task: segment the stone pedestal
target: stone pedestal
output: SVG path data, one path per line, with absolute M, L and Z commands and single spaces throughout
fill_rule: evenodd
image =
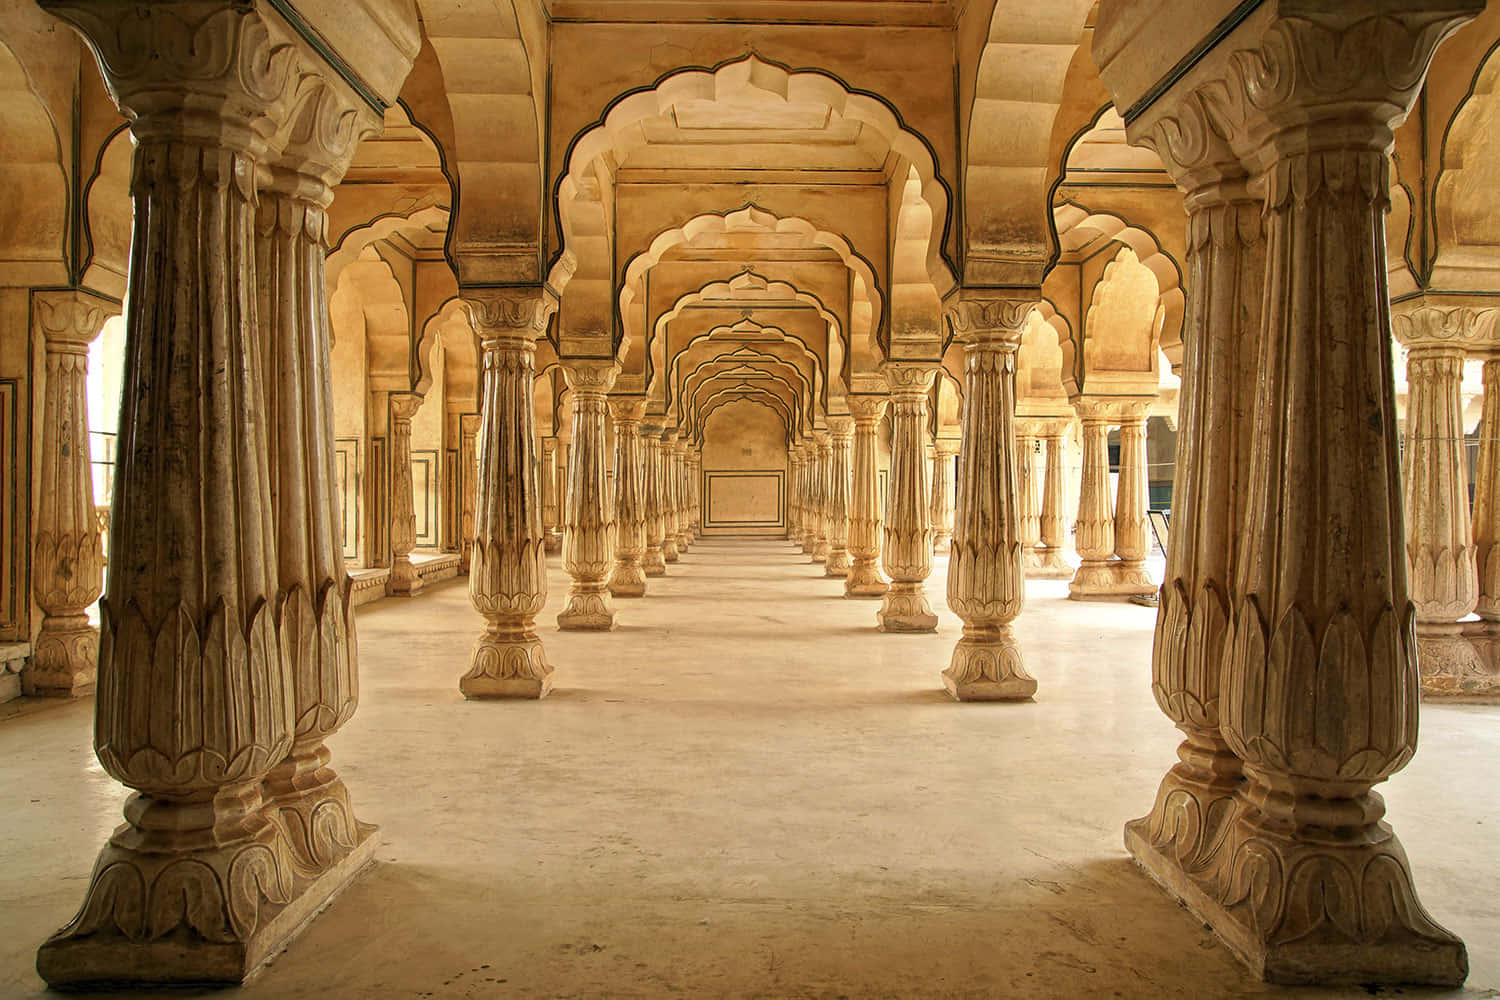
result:
M 40 476 L 44 501 L 37 507 L 32 566 L 33 594 L 45 617 L 21 677 L 22 690 L 29 695 L 76 697 L 95 691 L 100 633 L 88 622 L 87 611 L 102 592 L 104 562 L 102 540 L 93 497 L 86 382 L 88 349 L 107 319 L 119 312 L 119 306 L 81 291 L 37 291 L 32 294 L 32 318 L 45 346 Z
M 614 611 L 607 582 L 614 563 L 615 519 L 606 455 L 606 418 L 608 410 L 608 393 L 620 369 L 612 360 L 566 359 L 561 366 L 573 397 L 573 421 L 564 515 L 563 560 L 572 580 L 565 606 L 556 619 L 560 630 L 610 631 L 614 626 Z
M 556 298 L 544 288 L 464 289 L 463 300 L 481 342 L 481 426 L 479 436 L 479 484 L 470 583 L 470 599 L 487 624 L 474 649 L 470 668 L 458 685 L 466 698 L 543 698 L 551 689 L 553 671 L 536 631 L 535 618 L 546 603 L 547 583 L 533 396 L 535 344 L 557 306 Z
M 845 596 L 853 598 L 875 598 L 884 596 L 890 585 L 880 571 L 882 533 L 882 518 L 879 504 L 876 430 L 887 405 L 885 396 L 853 395 L 847 398 L 853 422 L 851 492 L 849 534 L 850 569 L 845 581 Z
M 391 393 L 389 397 L 390 457 L 390 519 L 391 567 L 387 591 L 391 596 L 409 597 L 421 591 L 424 582 L 409 559 L 416 542 L 416 522 L 411 461 L 411 422 L 425 399 L 420 393 Z
M 608 586 L 613 597 L 643 597 L 647 588 L 642 558 L 646 543 L 645 489 L 646 479 L 643 444 L 640 435 L 640 424 L 645 412 L 646 399 L 634 396 L 612 396 L 609 401 L 614 428 L 615 454 L 615 516 L 617 528 L 614 565 Z
M 828 524 L 828 552 L 825 562 L 825 573 L 827 577 L 846 578 L 852 565 L 849 549 L 850 504 L 852 479 L 851 450 L 854 420 L 846 416 L 830 416 L 829 421 L 829 446 L 830 450 L 827 504 Z
M 928 395 L 937 367 L 935 363 L 887 362 L 882 368 L 889 387 L 892 427 L 890 486 L 882 560 L 890 585 L 876 619 L 882 632 L 935 632 L 938 621 L 926 598 L 926 581 L 932 570 L 932 543 L 929 519 L 930 504 L 924 459 Z
M 1242 172 L 1263 181 L 1266 265 L 1254 287 L 1264 305 L 1234 589 L 1222 597 L 1228 611 L 1224 646 L 1217 648 L 1219 728 L 1226 747 L 1243 762 L 1243 780 L 1202 874 L 1145 855 L 1147 866 L 1259 976 L 1279 983 L 1458 985 L 1468 973 L 1464 946 L 1425 912 L 1375 786 L 1408 763 L 1417 745 L 1418 667 L 1403 548 L 1384 220 L 1393 122 L 1412 107 L 1435 47 L 1483 5 L 1455 0 L 1425 0 L 1400 6 L 1357 0 L 1333 6 L 1260 6 L 1198 61 L 1187 76 L 1131 117 L 1130 137 L 1151 142 L 1183 187 L 1194 188 L 1186 167 L 1225 137 Z M 1142 58 L 1160 59 L 1160 39 L 1144 29 L 1141 8 L 1108 0 L 1100 8 L 1094 52 L 1118 105 L 1130 108 L 1142 95 L 1123 92 Z M 1165 21 L 1177 14 L 1171 4 L 1150 14 Z M 1207 285 L 1212 302 L 1224 286 Z
M 1013 427 L 1016 357 L 1027 318 L 1039 297 L 1005 298 L 968 293 L 950 312 L 953 330 L 965 343 L 965 361 L 961 456 L 964 467 L 947 578 L 948 604 L 965 624 L 942 682 L 954 699 L 966 701 L 1025 700 L 1035 694 L 1037 683 L 1026 670 L 1012 627 L 1023 606 L 1025 590 L 1017 508 L 1017 485 Z M 947 461 L 939 447 L 939 462 Z

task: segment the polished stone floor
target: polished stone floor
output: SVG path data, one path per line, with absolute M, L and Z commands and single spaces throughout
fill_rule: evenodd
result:
M 933 575 L 941 626 L 936 636 L 886 636 L 872 630 L 876 603 L 841 600 L 841 587 L 781 540 L 700 540 L 642 600 L 622 602 L 615 634 L 559 633 L 551 626 L 567 584 L 555 556 L 545 634 L 557 690 L 543 703 L 464 703 L 455 686 L 478 626 L 462 580 L 437 585 L 411 601 L 385 600 L 360 611 L 363 706 L 332 747 L 364 819 L 383 826 L 378 862 L 242 993 L 247 998 L 376 997 L 1145 997 L 1334 996 L 1265 987 L 1250 980 L 1213 937 L 1133 868 L 1121 846 L 1121 824 L 1146 810 L 1177 741 L 1148 693 L 1152 611 L 1134 605 L 1069 603 L 1065 583 L 1033 582 L 1019 631 L 1041 690 L 1032 705 L 955 705 L 939 680 L 960 623 L 940 602 L 945 560 Z M 117 821 L 124 794 L 91 757 L 89 706 L 80 702 L 0 722 L 0 998 L 39 995 L 34 948 L 78 906 L 95 851 Z M 1470 944 L 1471 996 L 1499 996 L 1500 978 L 1500 708 L 1426 706 L 1417 759 L 1385 787 L 1390 817 L 1406 844 L 1428 910 Z

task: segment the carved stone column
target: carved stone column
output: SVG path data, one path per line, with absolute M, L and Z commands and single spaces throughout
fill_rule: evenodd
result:
M 933 455 L 931 514 L 934 532 L 934 554 L 946 555 L 952 540 L 955 521 L 955 504 L 954 457 L 959 454 L 960 441 L 940 437 L 935 440 Z
M 802 529 L 801 549 L 803 553 L 811 555 L 815 552 L 818 532 L 819 510 L 819 502 L 817 494 L 818 476 L 817 448 L 815 442 L 810 438 L 799 447 L 802 457 L 801 517 Z
M 32 294 L 32 319 L 45 344 L 41 460 L 39 464 L 43 502 L 37 507 L 32 569 L 33 594 L 45 617 L 20 680 L 27 695 L 79 696 L 95 691 L 100 634 L 88 621 L 87 610 L 99 597 L 103 584 L 103 548 L 93 495 L 86 382 L 88 349 L 109 317 L 118 313 L 119 306 L 81 291 L 37 291 Z
M 845 416 L 830 416 L 829 423 L 830 460 L 829 466 L 828 519 L 828 538 L 829 550 L 825 562 L 825 572 L 828 577 L 842 578 L 847 576 L 851 567 L 849 540 L 851 485 L 851 443 L 854 426 L 853 418 Z
M 1036 550 L 1040 540 L 1040 512 L 1038 502 L 1036 464 L 1037 437 L 1033 421 L 1017 419 L 1015 423 L 1015 436 L 1018 532 L 1022 546 L 1022 566 L 1028 575 L 1038 566 L 1039 558 Z
M 1110 423 L 1108 404 L 1082 398 L 1074 404 L 1081 423 L 1082 469 L 1078 515 L 1075 527 L 1075 544 L 1082 561 L 1070 584 L 1070 598 L 1081 599 L 1112 595 L 1114 580 L 1108 564 L 1113 554 L 1115 522 L 1109 489 L 1108 434 Z
M 1012 625 L 1023 607 L 1025 590 L 1018 519 L 1014 429 L 1016 351 L 1036 298 L 979 298 L 964 298 L 950 312 L 954 331 L 965 343 L 961 457 L 964 468 L 947 577 L 948 604 L 965 625 L 942 681 L 957 700 L 1024 700 L 1035 694 L 1037 683 L 1026 671 Z
M 562 516 L 562 507 L 559 488 L 558 455 L 559 440 L 554 436 L 540 438 L 541 456 L 540 465 L 545 551 L 551 553 L 559 551 L 562 543 L 560 527 Z
M 817 430 L 813 432 L 813 456 L 812 461 L 814 488 L 813 500 L 814 506 L 814 529 L 813 548 L 809 558 L 815 563 L 825 563 L 829 552 L 830 512 L 830 495 L 832 487 L 831 448 L 827 431 Z
M 1149 400 L 1121 402 L 1117 407 L 1120 443 L 1120 464 L 1114 520 L 1115 561 L 1108 566 L 1114 582 L 1110 592 L 1119 595 L 1156 595 L 1157 589 L 1144 565 L 1151 548 L 1150 529 L 1146 514 L 1149 504 L 1149 485 L 1146 458 L 1147 420 L 1151 404 Z
M 1297 4 L 1258 9 L 1193 70 L 1205 89 L 1174 99 L 1161 128 L 1164 142 L 1186 145 L 1207 135 L 1229 137 L 1248 171 L 1264 178 L 1266 243 L 1263 333 L 1256 370 L 1253 437 L 1228 637 L 1222 651 L 1219 712 L 1223 738 L 1245 767 L 1238 813 L 1214 853 L 1221 879 L 1172 887 L 1258 975 L 1280 983 L 1461 983 L 1468 970 L 1463 944 L 1429 918 L 1418 899 L 1407 862 L 1373 786 L 1400 770 L 1415 752 L 1418 715 L 1415 610 L 1407 586 L 1401 510 L 1384 225 L 1393 121 L 1410 109 L 1436 45 L 1482 4 L 1427 0 L 1394 7 L 1358 0 L 1333 7 Z M 1096 40 L 1122 37 L 1126 5 L 1115 2 L 1101 12 Z M 1159 42 L 1142 34 L 1141 55 Z M 1148 125 L 1136 115 L 1134 135 Z
M 1476 611 L 1481 621 L 1465 629 L 1480 651 L 1485 676 L 1475 676 L 1472 686 L 1472 692 L 1492 697 L 1500 691 L 1500 679 L 1497 675 L 1496 662 L 1500 647 L 1500 358 L 1485 359 L 1483 367 L 1484 397 L 1479 433 L 1479 450 L 1473 512 L 1473 529 L 1478 577 Z
M 672 456 L 675 490 L 678 506 L 678 534 L 677 539 L 679 551 L 686 551 L 693 540 L 692 529 L 692 511 L 688 467 L 688 453 L 689 442 L 683 439 L 673 441 Z
M 410 559 L 416 540 L 416 522 L 411 461 L 411 422 L 425 399 L 420 393 L 394 393 L 389 394 L 390 442 L 390 520 L 391 568 L 387 592 L 394 596 L 413 596 L 422 590 L 423 581 Z
M 1476 315 L 1472 310 L 1418 306 L 1395 317 L 1395 333 L 1407 349 L 1408 394 L 1403 479 L 1407 534 L 1405 547 L 1413 602 L 1416 611 L 1422 691 L 1436 697 L 1465 696 L 1495 685 L 1458 621 L 1475 610 L 1479 594 L 1479 571 L 1468 497 L 1461 394 L 1465 350 L 1463 342 Z
M 1040 433 L 1046 449 L 1039 522 L 1040 538 L 1036 551 L 1036 567 L 1028 574 L 1040 578 L 1070 578 L 1074 571 L 1066 555 L 1066 492 L 1064 468 L 1065 442 L 1070 420 L 1047 421 L 1041 426 Z
M 786 539 L 800 545 L 800 502 L 801 456 L 797 445 L 788 445 L 788 471 L 786 501 Z
M 676 430 L 662 430 L 657 453 L 660 489 L 659 493 L 662 515 L 663 538 L 660 547 L 663 558 L 667 563 L 677 562 L 681 556 L 678 541 L 680 530 L 679 520 L 680 516 L 679 479 L 676 474 L 675 449 L 677 434 Z
M 614 612 L 607 579 L 614 564 L 615 522 L 613 501 L 607 467 L 605 422 L 608 411 L 608 393 L 620 369 L 612 359 L 596 360 L 566 359 L 562 364 L 564 376 L 573 396 L 573 416 L 564 516 L 563 561 L 572 579 L 566 605 L 556 619 L 562 630 L 612 631 L 614 625 Z
M 459 415 L 460 441 L 457 477 L 460 491 L 459 528 L 460 571 L 466 574 L 470 569 L 472 541 L 474 536 L 474 519 L 477 488 L 477 459 L 476 442 L 480 424 L 480 413 L 465 413 Z
M 936 363 L 886 362 L 882 369 L 890 389 L 892 428 L 890 490 L 884 536 L 883 567 L 891 582 L 877 617 L 882 632 L 935 632 L 937 620 L 926 598 L 925 583 L 932 570 L 932 540 L 929 519 L 930 501 L 923 457 L 928 395 L 937 368 Z
M 642 560 L 643 572 L 646 577 L 664 576 L 667 572 L 663 551 L 665 535 L 665 523 L 660 430 L 659 426 L 643 424 L 640 430 L 642 441 L 644 520 L 645 545 Z
M 211 2 L 126 5 L 79 1 L 45 4 L 86 36 L 135 137 L 131 191 L 134 207 L 122 407 L 106 598 L 102 601 L 94 743 L 103 770 L 134 790 L 124 808 L 125 820 L 99 854 L 79 915 L 40 947 L 36 969 L 54 987 L 238 982 L 286 943 L 358 869 L 305 870 L 274 805 L 266 805 L 261 781 L 304 742 L 297 677 L 305 640 L 318 624 L 307 608 L 339 618 L 343 579 L 322 580 L 324 591 L 291 595 L 281 586 L 270 435 L 265 378 L 266 336 L 257 303 L 256 178 L 291 123 L 293 107 L 313 114 L 320 99 L 315 58 L 279 18 L 256 5 Z M 289 379 L 316 386 L 326 369 L 305 370 L 291 357 Z M 332 503 L 311 512 L 315 523 L 333 536 Z M 302 345 L 326 366 L 326 342 Z
M 848 545 L 852 562 L 845 584 L 845 597 L 883 597 L 890 587 L 880 570 L 882 546 L 882 517 L 878 494 L 878 469 L 876 431 L 887 404 L 885 396 L 852 395 L 848 398 L 853 424 L 851 495 Z
M 634 396 L 612 396 L 609 401 L 615 434 L 616 526 L 615 563 L 609 583 L 610 593 L 616 597 L 640 597 L 646 594 L 646 581 L 642 559 L 646 543 L 646 465 L 640 431 L 647 400 Z
M 695 538 L 702 536 L 701 512 L 702 453 L 696 446 L 689 454 L 688 476 L 691 520 L 691 526 Z
M 469 669 L 458 685 L 466 698 L 543 698 L 551 689 L 553 671 L 535 629 L 535 618 L 546 603 L 547 583 L 533 396 L 535 344 L 557 306 L 556 298 L 548 289 L 509 288 L 463 289 L 463 300 L 481 343 L 481 417 L 475 538 L 469 579 L 471 600 L 487 626 L 476 644 Z
M 1177 180 L 1188 189 L 1187 299 L 1174 488 L 1174 517 L 1153 647 L 1153 690 L 1157 703 L 1182 733 L 1177 762 L 1164 776 L 1150 814 L 1126 825 L 1125 844 L 1139 864 L 1179 895 L 1188 886 L 1217 898 L 1228 887 L 1219 852 L 1238 813 L 1243 766 L 1221 733 L 1221 664 L 1233 609 L 1238 605 L 1236 553 L 1245 515 L 1265 261 L 1260 202 L 1248 193 L 1242 168 L 1222 146 L 1206 145 L 1185 149 L 1186 162 L 1171 158 L 1176 147 L 1163 146 Z

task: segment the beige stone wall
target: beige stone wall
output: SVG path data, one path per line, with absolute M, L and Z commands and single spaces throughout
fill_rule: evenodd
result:
M 702 515 L 705 534 L 774 535 L 785 531 L 786 494 L 788 466 L 785 427 L 779 415 L 769 407 L 751 401 L 735 401 L 717 408 L 706 422 L 703 450 Z

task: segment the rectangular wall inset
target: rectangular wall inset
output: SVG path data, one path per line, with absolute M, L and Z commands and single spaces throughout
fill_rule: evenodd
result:
M 727 472 L 706 470 L 704 474 L 704 528 L 706 532 L 721 534 L 779 534 L 785 531 L 784 509 L 784 472 L 780 470 Z

